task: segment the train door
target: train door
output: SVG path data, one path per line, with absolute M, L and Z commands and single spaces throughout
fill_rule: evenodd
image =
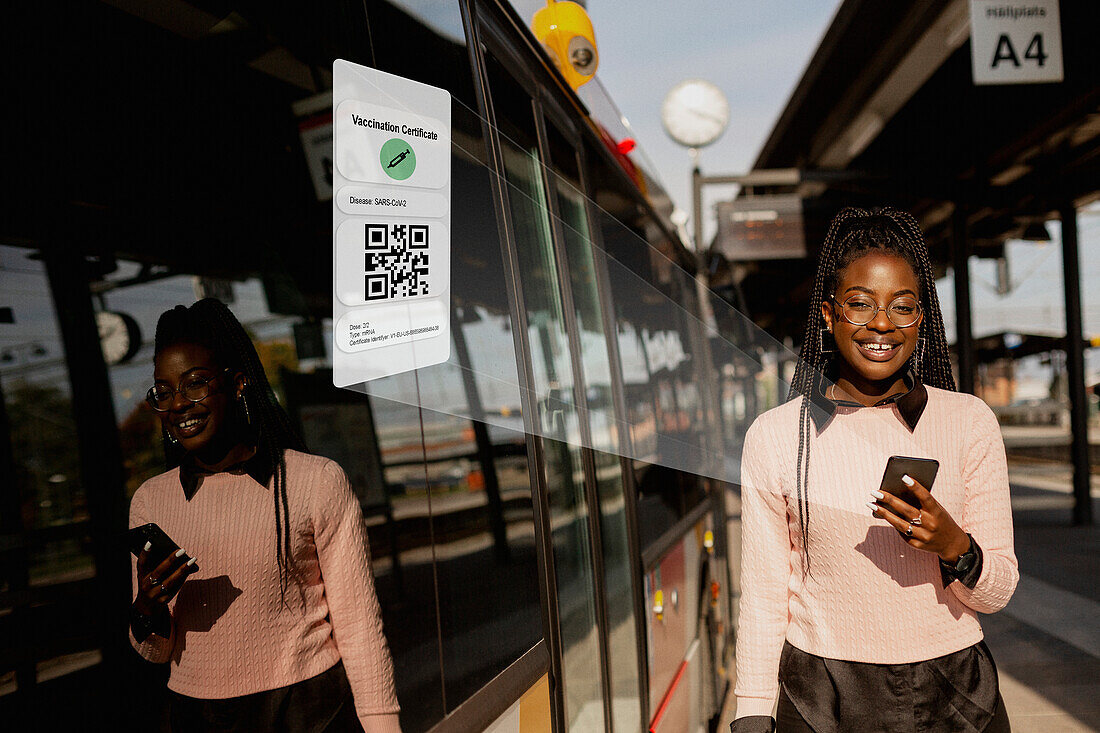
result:
M 538 88 L 488 28 L 486 36 L 485 70 L 496 123 L 522 292 L 520 296 L 531 357 L 532 399 L 544 457 L 543 467 L 550 534 L 548 612 L 556 676 L 561 683 L 554 695 L 563 730 L 639 730 L 643 712 L 638 656 L 632 567 L 611 385 L 611 371 L 598 282 L 581 179 L 580 138 L 561 112 L 546 111 L 547 100 L 539 96 Z
M 591 214 L 582 185 L 583 158 L 580 140 L 548 102 L 545 129 L 552 218 L 568 270 L 568 286 L 578 338 L 581 367 L 586 387 L 584 398 L 590 431 L 595 491 L 588 494 L 594 522 L 598 525 L 599 548 L 595 555 L 598 580 L 597 596 L 604 625 L 600 640 L 604 645 L 611 719 L 615 731 L 639 730 L 643 717 L 640 654 L 635 598 L 639 565 L 629 539 L 632 502 L 627 502 L 624 472 L 621 404 L 616 404 L 615 382 L 618 372 L 607 335 L 614 332 L 613 324 L 608 330 L 608 293 L 602 273 L 602 252 L 595 248 Z
M 526 323 L 514 325 L 525 328 L 530 354 L 532 419 L 543 449 L 542 476 L 547 513 L 543 521 L 552 528 L 547 563 L 550 575 L 546 601 L 555 678 L 562 683 L 553 692 L 563 730 L 600 730 L 604 724 L 604 688 L 601 665 L 592 662 L 601 659 L 594 579 L 593 548 L 586 496 L 586 451 L 581 448 L 583 426 L 577 408 L 577 398 L 583 388 L 572 359 L 573 352 L 557 252 L 546 202 L 547 195 L 535 108 L 532 97 L 510 72 L 497 51 L 485 54 L 487 80 L 494 107 L 512 232 L 522 288 L 520 300 Z

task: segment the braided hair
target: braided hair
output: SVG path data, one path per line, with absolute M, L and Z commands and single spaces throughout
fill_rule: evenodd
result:
M 836 288 L 840 273 L 855 261 L 870 253 L 886 253 L 902 257 L 917 275 L 920 286 L 919 298 L 924 316 L 919 327 L 918 345 L 909 363 L 922 383 L 950 391 L 956 390 L 928 247 L 916 219 L 909 213 L 886 207 L 869 210 L 846 208 L 839 212 L 830 224 L 819 255 L 819 262 L 812 289 L 803 344 L 786 401 L 800 396 L 799 441 L 796 470 L 796 489 L 805 573 L 809 571 L 809 512 L 808 489 L 811 424 L 809 396 L 830 361 L 831 355 L 821 350 L 820 329 L 825 325 L 820 312 L 821 304 Z
M 221 367 L 244 374 L 246 383 L 242 394 L 248 406 L 242 405 L 242 422 L 251 423 L 257 450 L 272 468 L 276 531 L 276 552 L 281 578 L 281 594 L 284 598 L 293 569 L 290 541 L 289 507 L 286 486 L 285 449 L 307 451 L 304 443 L 293 428 L 290 420 L 274 394 L 252 341 L 242 325 L 224 303 L 214 298 L 205 298 L 188 307 L 180 305 L 161 314 L 156 327 L 154 360 L 168 347 L 184 343 L 199 345 L 209 350 Z M 169 440 L 166 428 L 162 428 L 164 440 L 166 467 L 170 469 L 180 465 L 185 453 L 182 447 Z

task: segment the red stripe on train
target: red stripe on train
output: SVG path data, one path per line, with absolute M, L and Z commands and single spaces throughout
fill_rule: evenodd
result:
M 649 727 L 649 733 L 656 733 L 656 729 L 665 713 L 673 695 L 684 674 L 688 665 L 688 660 L 683 660 L 680 665 L 677 672 L 663 698 Z

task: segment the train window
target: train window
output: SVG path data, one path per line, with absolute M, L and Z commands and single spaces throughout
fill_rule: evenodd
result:
M 706 456 L 702 415 L 703 405 L 697 386 L 706 375 L 689 330 L 697 310 L 692 278 L 667 258 L 676 251 L 665 233 L 637 203 L 636 194 L 629 190 L 622 171 L 614 171 L 603 152 L 590 149 L 588 156 L 600 238 L 607 256 L 608 275 L 618 337 L 638 493 L 638 529 L 641 546 L 646 548 L 706 497 L 698 476 L 687 467 L 701 465 Z
M 387 482 L 401 495 L 394 506 L 411 531 L 401 533 L 402 542 L 417 544 L 402 556 L 404 582 L 434 575 L 436 597 L 404 595 L 391 623 L 405 635 L 411 655 L 397 669 L 405 731 L 423 729 L 454 709 L 537 643 L 542 637 L 531 486 L 511 319 L 483 125 L 477 107 L 459 2 L 398 2 L 368 2 L 373 54 L 378 68 L 448 89 L 452 96 L 451 357 L 446 363 L 370 383 L 365 387 L 375 405 Z M 421 694 L 430 692 L 442 669 L 443 709 L 420 705 Z M 413 593 L 433 586 L 412 582 Z M 437 644 L 443 658 L 434 659 Z M 418 424 L 423 421 L 423 443 Z
M 423 2 L 412 0 L 369 0 L 366 4 L 370 38 L 367 64 L 381 70 L 448 90 L 458 103 L 455 107 L 465 106 L 470 112 L 477 109 L 470 63 L 458 0 Z
M 452 433 L 441 432 L 433 439 L 440 443 L 465 441 L 464 474 L 451 468 L 461 478 L 433 482 L 432 518 L 436 529 L 435 562 L 439 595 L 442 662 L 447 709 L 451 710 L 491 680 L 542 638 L 532 496 L 515 350 L 501 244 L 496 219 L 482 123 L 472 110 L 456 102 L 452 111 L 452 353 L 449 363 L 421 370 L 421 386 L 437 384 L 437 392 L 421 396 L 426 416 L 439 405 L 465 417 Z
M 597 271 L 599 254 L 593 246 L 585 197 L 581 189 L 576 147 L 550 123 L 546 127 L 552 174 L 551 181 L 570 274 L 570 287 L 578 328 L 599 500 L 604 592 L 607 618 L 613 723 L 616 730 L 638 730 L 641 722 L 641 704 L 631 562 L 625 511 L 619 428 L 614 405 L 611 362 L 601 314 L 606 295 L 601 299 Z
M 571 730 L 591 730 L 602 726 L 603 708 L 600 665 L 592 663 L 600 658 L 595 606 L 592 558 L 585 495 L 579 420 L 572 394 L 575 386 L 556 261 L 542 167 L 531 99 L 494 56 L 486 55 L 486 65 L 500 133 L 508 196 L 523 287 L 524 307 L 527 312 L 540 432 L 545 437 L 547 490 L 553 530 L 553 546 L 563 652 L 564 689 L 566 722 Z

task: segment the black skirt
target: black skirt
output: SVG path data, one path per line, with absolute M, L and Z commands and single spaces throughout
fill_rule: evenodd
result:
M 169 692 L 169 720 L 171 733 L 236 733 L 277 731 L 281 733 L 338 733 L 362 730 L 355 711 L 351 690 L 342 662 L 338 662 L 332 668 L 314 677 L 285 687 L 233 698 L 217 699 L 200 699 Z
M 995 664 L 984 642 L 938 658 L 910 664 L 872 664 L 826 659 L 803 651 L 786 642 L 782 651 L 779 674 L 782 692 L 778 716 L 790 720 L 795 712 L 816 733 L 844 733 L 848 731 L 867 731 L 961 733 L 1007 730 L 1007 719 L 1000 696 Z M 791 730 L 800 730 L 797 726 L 787 725 Z

